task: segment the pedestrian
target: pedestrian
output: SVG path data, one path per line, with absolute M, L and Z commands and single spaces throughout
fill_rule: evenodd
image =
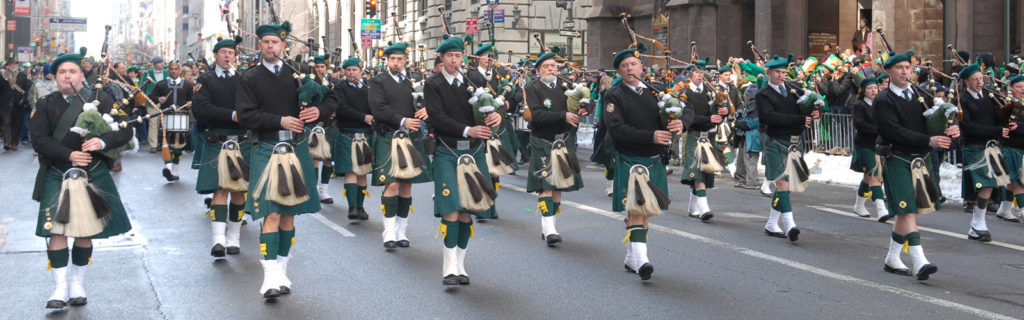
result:
M 415 104 L 412 86 L 405 67 L 408 58 L 407 43 L 393 43 L 383 50 L 387 63 L 387 70 L 370 79 L 368 86 L 368 96 L 371 112 L 378 125 L 379 131 L 375 138 L 374 157 L 373 185 L 386 187 L 381 195 L 381 205 L 384 216 L 382 237 L 384 247 L 390 250 L 397 246 L 408 247 L 410 242 L 406 235 L 409 214 L 412 209 L 412 184 L 431 182 L 431 167 L 430 160 L 424 150 L 423 137 L 420 130 L 428 116 L 427 110 Z M 397 148 L 402 148 L 401 154 L 391 154 Z M 404 161 L 417 159 L 421 161 Z
M 880 159 L 875 152 L 875 143 L 878 135 L 878 131 L 873 118 L 873 106 L 878 90 L 877 79 L 869 77 L 861 80 L 855 102 L 851 104 L 852 110 L 853 123 L 856 130 L 854 141 L 854 150 L 850 167 L 852 171 L 864 173 L 857 191 L 854 209 L 854 213 L 862 217 L 870 217 L 866 204 L 868 200 L 873 202 L 876 209 L 874 218 L 881 222 L 886 222 L 890 217 L 886 208 L 881 178 L 882 169 Z
M 248 132 L 240 125 L 236 101 L 239 79 L 238 72 L 235 68 L 237 53 L 237 47 L 242 38 L 238 36 L 234 39 L 224 39 L 217 42 L 213 49 L 215 64 L 215 69 L 198 76 L 192 110 L 199 127 L 203 128 L 202 134 L 202 142 L 194 155 L 199 165 L 195 190 L 201 195 L 212 194 L 208 215 L 211 219 L 212 240 L 211 255 L 216 258 L 240 253 L 240 232 L 245 209 L 245 192 L 248 191 L 249 177 L 244 175 L 243 167 L 248 167 L 252 146 Z
M 664 156 L 667 147 L 671 142 L 673 134 L 681 134 L 683 130 L 683 122 L 677 119 L 663 123 L 659 117 L 658 96 L 655 91 L 641 80 L 644 65 L 640 59 L 643 49 L 632 47 L 616 52 L 613 59 L 613 66 L 622 77 L 621 81 L 606 92 L 603 98 L 603 116 L 616 151 L 612 209 L 616 212 L 628 211 L 625 220 L 627 235 L 624 240 L 627 244 L 624 262 L 627 270 L 638 274 L 641 280 L 645 281 L 650 279 L 654 269 L 647 255 L 647 244 L 650 218 L 669 208 L 667 204 L 656 200 L 656 206 L 659 210 L 627 210 L 627 203 L 631 197 L 636 204 L 635 192 L 627 195 L 627 191 L 635 187 L 628 185 L 631 179 L 636 182 L 639 174 L 633 171 L 648 172 L 650 192 L 659 192 L 667 198 L 668 190 Z
M 465 269 L 465 259 L 468 243 L 473 233 L 473 215 L 482 218 L 490 218 L 496 193 L 492 186 L 485 155 L 485 141 L 492 136 L 491 128 L 501 123 L 501 115 L 493 112 L 484 117 L 477 118 L 478 113 L 469 102 L 473 89 L 460 71 L 464 57 L 464 43 L 462 38 L 450 36 L 435 49 L 442 61 L 440 72 L 427 79 L 424 88 L 424 101 L 438 140 L 439 145 L 434 156 L 433 175 L 435 199 L 434 211 L 435 217 L 442 218 L 438 232 L 443 238 L 442 285 L 470 285 L 470 279 Z
M 86 140 L 80 133 L 70 131 L 83 111 L 86 97 L 94 97 L 93 92 L 83 85 L 84 77 L 81 54 L 65 54 L 56 58 L 49 69 L 55 76 L 57 90 L 37 101 L 37 110 L 30 124 L 33 147 L 39 155 L 40 168 L 36 178 L 32 198 L 40 203 L 35 234 L 48 240 L 47 246 L 48 270 L 52 273 L 55 284 L 54 292 L 46 303 L 46 308 L 62 308 L 68 305 L 79 306 L 87 304 L 87 297 L 84 289 L 85 275 L 88 265 L 92 264 L 93 239 L 103 239 L 130 231 L 131 226 L 116 186 L 109 172 L 114 161 L 104 152 L 127 144 L 131 138 L 131 130 L 112 131 Z M 99 92 L 96 112 L 108 114 L 115 102 L 107 93 Z M 101 199 L 81 198 L 90 196 L 83 189 L 71 194 L 70 184 L 85 178 L 90 193 L 99 195 Z M 68 249 L 68 237 L 74 238 L 72 249 Z M 68 267 L 69 255 L 72 265 Z
M 286 275 L 296 234 L 295 221 L 296 215 L 319 212 L 321 208 L 318 195 L 308 191 L 316 189 L 316 170 L 312 163 L 308 141 L 305 135 L 305 125 L 320 120 L 322 115 L 330 115 L 330 111 L 308 98 L 304 102 L 313 103 L 307 107 L 300 107 L 299 96 L 312 97 L 314 92 L 300 89 L 294 76 L 298 72 L 282 58 L 287 44 L 286 40 L 291 28 L 290 22 L 285 21 L 281 24 L 267 24 L 258 26 L 255 33 L 258 37 L 261 60 L 257 66 L 247 69 L 240 75 L 236 97 L 236 108 L 239 121 L 243 128 L 251 129 L 259 141 L 251 153 L 249 188 L 250 195 L 246 200 L 246 212 L 250 212 L 254 220 L 263 219 L 260 237 L 260 253 L 263 257 L 261 263 L 264 273 L 263 283 L 259 291 L 265 299 L 272 299 L 291 292 L 292 284 Z

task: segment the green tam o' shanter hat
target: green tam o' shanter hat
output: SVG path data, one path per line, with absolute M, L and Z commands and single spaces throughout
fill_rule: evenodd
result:
M 717 71 L 720 73 L 732 72 L 732 66 L 731 64 L 727 64 L 720 67 L 719 67 Z
M 785 59 L 776 55 L 771 58 L 770 60 L 765 63 L 765 69 L 784 69 L 788 67 L 793 58 L 793 54 L 789 54 Z
M 879 80 L 873 77 L 867 77 L 860 81 L 859 86 L 862 89 L 866 88 L 869 85 L 874 84 L 878 85 Z
M 347 68 L 352 66 L 361 67 L 362 67 L 360 58 L 352 57 L 351 56 L 342 62 L 342 68 Z
M 82 61 L 84 59 L 85 47 L 80 48 L 80 53 L 74 54 L 62 54 L 55 58 L 51 65 L 50 70 L 49 68 L 50 73 L 55 75 L 60 66 L 64 63 L 73 63 L 81 69 Z
M 959 77 L 961 80 L 965 80 L 975 73 L 977 73 L 981 72 L 980 65 L 978 64 L 970 64 L 962 69 L 959 74 Z
M 214 46 L 212 52 L 216 54 L 219 50 L 219 49 L 227 47 L 227 48 L 236 49 L 237 45 L 241 43 L 243 39 L 239 34 L 232 39 L 220 39 Z
M 534 64 L 534 67 L 537 68 L 546 60 L 550 59 L 554 59 L 561 50 L 560 46 L 551 46 L 548 51 L 540 55 Z
M 910 58 L 916 54 L 913 50 L 908 50 L 907 52 L 898 54 L 890 53 L 890 58 L 883 63 L 883 68 L 888 69 L 900 62 L 908 61 L 908 62 L 912 59 Z
M 408 53 L 406 51 L 408 47 L 408 43 L 399 42 L 397 43 L 389 43 L 388 47 L 384 48 L 384 56 L 388 56 L 394 54 L 404 54 Z
M 889 75 L 887 73 L 883 72 L 877 78 L 877 80 L 879 84 L 883 82 L 884 80 L 888 79 Z
M 1024 75 L 1018 74 L 1008 78 L 1007 80 L 1010 85 L 1013 85 L 1020 82 L 1024 82 Z
M 443 40 L 441 44 L 437 47 L 435 51 L 441 54 L 454 51 L 458 51 L 460 52 L 464 51 L 464 44 L 463 40 L 459 37 L 453 37 L 446 34 L 443 36 Z
M 267 24 L 261 25 L 256 28 L 256 33 L 259 38 L 263 38 L 264 36 L 271 35 L 276 36 L 284 40 L 287 36 L 292 30 L 291 22 L 285 21 L 280 24 Z
M 619 51 L 614 54 L 613 63 L 613 68 L 617 69 L 623 60 L 630 57 L 634 57 L 639 59 L 644 52 L 646 52 L 646 46 L 639 42 L 636 47 L 632 47 Z
M 493 45 L 489 43 L 480 46 L 474 53 L 474 55 L 479 56 L 489 53 L 493 51 Z
M 328 56 L 326 55 L 316 55 L 313 60 L 315 64 L 328 64 Z

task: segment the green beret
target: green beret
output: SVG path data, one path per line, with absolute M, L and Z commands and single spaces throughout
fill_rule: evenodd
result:
M 315 64 L 328 64 L 328 57 L 325 55 L 316 55 L 313 60 Z
M 1007 80 L 1010 85 L 1013 85 L 1020 82 L 1024 82 L 1024 75 L 1018 74 L 1008 78 Z
M 442 43 L 437 47 L 435 51 L 441 54 L 453 51 L 457 51 L 462 52 L 464 49 L 464 43 L 462 38 L 456 37 L 452 37 L 448 35 L 444 35 Z
M 557 46 L 551 46 L 549 51 L 542 54 L 537 59 L 534 64 L 534 68 L 538 68 L 544 61 L 550 59 L 554 59 L 561 50 L 561 48 Z
M 285 21 L 280 24 L 267 24 L 261 25 L 256 28 L 256 34 L 261 40 L 264 36 L 271 35 L 276 36 L 283 40 L 284 40 L 291 31 L 291 22 Z
M 959 77 L 961 80 L 965 80 L 975 73 L 977 73 L 981 72 L 980 65 L 976 64 L 970 64 L 962 69 L 959 74 Z
M 62 54 L 53 60 L 55 61 L 51 64 L 50 73 L 55 75 L 61 64 L 66 63 L 73 63 L 81 69 L 81 66 L 83 58 L 82 54 Z
M 483 55 L 484 54 L 489 53 L 493 51 L 493 45 L 489 43 L 480 46 L 474 53 L 474 55 L 479 56 Z
M 132 67 L 128 67 L 127 71 L 130 72 L 134 70 L 135 71 L 139 71 L 139 68 L 136 66 L 130 66 Z
M 727 64 L 718 68 L 718 71 L 719 73 L 732 72 L 732 66 L 731 64 Z
M 783 58 L 776 55 L 771 58 L 770 60 L 765 63 L 765 69 L 783 69 L 787 68 L 789 64 L 792 60 L 792 53 L 787 58 Z
M 385 48 L 383 53 L 385 57 L 394 54 L 406 54 L 406 50 L 408 46 L 408 43 L 401 42 L 397 43 L 389 43 L 389 46 Z
M 342 66 L 342 68 L 347 68 L 352 66 L 361 67 L 361 61 L 358 57 L 350 57 L 343 61 Z
M 629 48 L 619 51 L 614 54 L 613 63 L 613 68 L 617 69 L 623 60 L 629 57 L 635 57 L 639 59 L 642 53 L 646 52 L 646 48 L 641 42 L 634 48 Z
M 908 62 L 912 59 L 910 58 L 916 54 L 913 50 L 909 50 L 905 53 L 895 54 L 890 53 L 890 58 L 883 63 L 883 68 L 888 69 L 900 62 L 908 61 Z
M 887 73 L 883 72 L 877 77 L 877 81 L 880 85 L 884 80 L 888 79 L 889 75 Z
M 242 36 L 236 36 L 232 39 L 224 39 L 217 42 L 213 48 L 212 52 L 216 54 L 219 49 L 223 48 L 228 47 L 232 49 L 236 49 L 237 45 L 242 42 Z
M 874 84 L 878 85 L 879 80 L 873 77 L 867 77 L 860 81 L 859 86 L 862 89 L 866 88 L 869 85 Z

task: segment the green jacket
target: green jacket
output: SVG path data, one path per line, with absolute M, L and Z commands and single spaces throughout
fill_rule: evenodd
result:
M 147 95 L 149 95 L 159 81 L 156 77 L 153 69 L 147 69 L 140 80 L 140 85 L 143 91 Z M 166 69 L 162 69 L 163 78 L 160 79 L 165 79 L 169 78 L 169 74 Z

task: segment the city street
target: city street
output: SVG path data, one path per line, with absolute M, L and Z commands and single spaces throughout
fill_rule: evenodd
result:
M 371 187 L 366 204 L 371 220 L 349 224 L 340 179 L 330 184 L 335 203 L 314 214 L 297 217 L 297 237 L 288 271 L 293 292 L 270 304 L 257 293 L 262 279 L 258 248 L 258 224 L 250 223 L 242 229 L 242 254 L 215 261 L 209 254 L 210 228 L 202 198 L 193 191 L 197 171 L 183 168 L 181 182 L 168 184 L 161 176 L 159 154 L 131 153 L 124 160 L 124 171 L 114 175 L 134 229 L 124 236 L 98 242 L 86 282 L 89 305 L 51 312 L 43 307 L 54 285 L 46 268 L 45 240 L 34 236 L 38 205 L 29 198 L 37 166 L 28 147 L 21 151 L 0 153 L 0 193 L 9 196 L 0 213 L 0 280 L 6 293 L 0 301 L 1 318 L 10 319 L 535 319 L 1010 319 L 1024 316 L 1024 226 L 988 218 L 994 241 L 988 244 L 966 240 L 969 218 L 957 204 L 919 218 L 924 247 L 940 271 L 925 282 L 881 271 L 891 226 L 852 215 L 853 188 L 814 183 L 807 192 L 793 195 L 795 218 L 802 231 L 799 242 L 765 236 L 762 230 L 770 201 L 754 190 L 734 189 L 731 179 L 721 179 L 709 196 L 715 218 L 706 224 L 685 215 L 688 188 L 678 183 L 678 167 L 669 188 L 673 203 L 668 213 L 652 220 L 648 252 L 656 271 L 648 283 L 623 270 L 623 215 L 610 211 L 610 198 L 605 196 L 602 169 L 584 160 L 585 190 L 565 194 L 557 228 L 565 241 L 553 249 L 542 243 L 535 195 L 525 193 L 525 168 L 515 176 L 503 177 L 497 205 L 501 218 L 477 224 L 466 263 L 472 285 L 448 288 L 441 285 L 441 240 L 435 238 L 439 220 L 431 215 L 431 183 L 413 187 L 414 209 L 408 229 L 412 247 L 386 251 L 381 244 L 380 187 Z M 182 163 L 192 163 L 188 153 Z

